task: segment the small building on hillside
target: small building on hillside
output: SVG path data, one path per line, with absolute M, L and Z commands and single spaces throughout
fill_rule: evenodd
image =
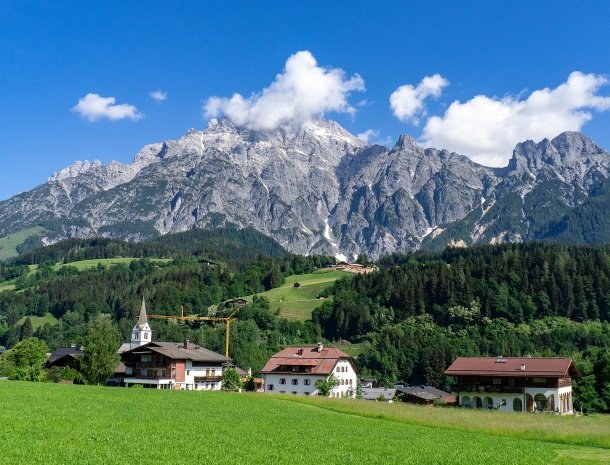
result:
M 461 357 L 454 361 L 444 374 L 457 378 L 457 383 L 452 386 L 452 390 L 457 394 L 459 405 L 468 408 L 483 408 L 522 412 L 553 412 L 561 414 L 573 414 L 572 389 L 572 378 L 579 373 L 571 358 L 531 357 Z
M 45 368 L 60 367 L 69 367 L 80 371 L 80 362 L 85 353 L 84 348 L 81 346 L 74 345 L 69 347 L 60 348 L 50 354 L 45 363 Z
M 366 387 L 362 387 L 361 390 L 363 400 L 393 402 L 394 398 L 396 397 L 397 391 L 395 388 L 380 388 Z
M 326 380 L 330 375 L 334 375 L 339 381 L 339 385 L 332 390 L 330 397 L 355 397 L 357 385 L 358 370 L 352 357 L 337 348 L 331 347 L 327 348 L 320 343 L 316 346 L 290 346 L 272 356 L 261 371 L 265 384 L 265 392 L 270 392 L 305 395 L 318 395 L 315 385 L 317 380 Z
M 422 405 L 432 405 L 436 402 L 440 402 L 451 405 L 457 403 L 457 396 L 428 385 L 410 386 L 407 385 L 396 389 L 396 397 L 404 402 Z

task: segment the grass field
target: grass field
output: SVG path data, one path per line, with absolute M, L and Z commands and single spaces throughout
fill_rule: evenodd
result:
M 76 268 L 81 271 L 94 268 L 101 264 L 108 267 L 113 265 L 122 264 L 128 264 L 134 260 L 140 260 L 140 258 L 113 258 L 109 259 L 99 259 L 83 260 L 74 262 L 64 263 L 60 263 L 56 264 L 53 268 L 57 270 L 64 266 L 71 266 Z M 168 262 L 172 259 L 160 259 L 154 258 L 150 261 L 161 262 Z
M 71 266 L 76 268 L 80 271 L 96 268 L 99 263 L 107 267 L 119 264 L 128 264 L 134 260 L 140 260 L 140 258 L 112 258 L 110 259 L 96 259 L 86 260 L 64 263 L 59 263 L 54 265 L 53 268 L 57 272 L 62 266 Z M 15 289 L 15 279 L 8 281 L 0 282 L 0 292 Z M 29 270 L 28 275 L 36 271 L 39 265 L 29 265 Z M 163 262 L 167 262 L 173 259 L 158 259 L 154 258 L 150 261 Z
M 44 317 L 33 316 L 29 316 L 32 323 L 32 326 L 35 331 L 40 327 L 47 323 L 54 325 L 60 321 L 48 312 Z M 23 316 L 17 323 L 18 325 L 22 325 L 27 317 L 28 316 Z
M 43 233 L 47 229 L 37 226 L 13 233 L 6 236 L 0 237 L 0 260 L 4 260 L 18 255 L 16 247 L 24 242 L 30 236 Z
M 300 275 L 293 275 L 286 278 L 285 284 L 278 288 L 273 289 L 258 295 L 263 295 L 269 298 L 272 310 L 279 310 L 280 316 L 293 319 L 306 320 L 310 319 L 313 309 L 321 305 L 323 300 L 318 299 L 319 293 L 332 285 L 335 281 L 341 277 L 348 277 L 354 275 L 342 271 L 332 270 L 319 270 L 313 273 Z M 295 282 L 301 283 L 299 288 L 294 287 Z M 246 300 L 252 301 L 252 296 L 247 296 Z
M 309 398 L 306 403 L 295 402 L 295 397 L 182 391 L 165 391 L 26 383 L 0 381 L 0 461 L 5 465 L 69 464 L 219 464 L 301 465 L 306 464 L 343 465 L 360 464 L 417 465 L 436 464 L 534 465 L 541 464 L 607 464 L 610 457 L 609 449 L 567 445 L 553 441 L 530 440 L 453 428 L 420 425 L 391 419 L 382 414 L 375 418 L 370 418 L 370 410 L 400 406 L 360 401 L 347 403 L 354 411 L 348 414 L 333 410 L 344 401 Z M 503 418 L 505 424 L 517 423 L 523 416 L 514 414 Z M 591 424 L 590 419 L 584 419 L 579 435 L 585 437 Z M 440 415 L 450 416 L 458 412 L 439 408 Z M 594 419 L 607 425 L 608 419 Z M 432 409 L 420 408 L 424 414 Z M 482 415 L 476 419 L 484 423 Z M 496 412 L 487 412 L 489 418 Z

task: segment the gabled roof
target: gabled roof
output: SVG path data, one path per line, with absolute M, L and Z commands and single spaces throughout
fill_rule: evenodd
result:
M 74 358 L 78 356 L 84 355 L 86 353 L 79 347 L 63 347 L 65 348 L 60 348 L 53 352 L 46 361 L 46 365 L 50 366 L 65 358 L 66 357 L 70 357 Z
M 267 373 L 279 372 L 280 367 L 285 366 L 309 366 L 312 370 L 307 374 L 322 375 L 328 375 L 332 373 L 336 365 L 339 360 L 346 360 L 350 362 L 356 372 L 358 371 L 353 358 L 339 349 L 332 347 L 324 347 L 319 351 L 317 346 L 290 346 L 272 356 L 260 372 Z
M 361 388 L 362 395 L 362 399 L 367 400 L 376 400 L 383 396 L 385 401 L 393 400 L 396 395 L 396 388 Z
M 452 401 L 456 398 L 453 394 L 443 391 L 432 386 L 424 385 L 418 386 L 406 386 L 403 388 L 398 388 L 397 391 L 404 394 L 428 401 L 432 401 L 436 399 L 443 399 Z
M 184 347 L 184 343 L 164 342 L 152 342 L 121 353 L 122 357 L 128 354 L 149 351 L 155 352 L 174 360 L 189 360 L 199 362 L 225 363 L 231 360 L 224 356 L 194 344 L 189 343 L 187 348 Z
M 506 377 L 565 377 L 578 375 L 578 371 L 571 358 L 551 357 L 460 357 L 454 361 L 444 374 L 451 376 L 483 376 Z

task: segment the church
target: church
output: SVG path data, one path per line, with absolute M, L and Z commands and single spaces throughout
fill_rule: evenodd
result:
M 143 298 L 138 319 L 132 330 L 130 342 L 122 344 L 118 351 L 121 357 L 121 364 L 112 380 L 112 384 L 128 387 L 138 385 L 148 388 L 161 389 L 209 390 L 220 390 L 222 385 L 222 377 L 225 367 L 231 366 L 231 359 L 194 344 L 187 340 L 182 343 L 153 341 L 153 333 L 148 321 L 145 303 Z

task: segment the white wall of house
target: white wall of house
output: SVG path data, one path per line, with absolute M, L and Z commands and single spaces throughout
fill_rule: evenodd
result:
M 337 387 L 335 387 L 331 393 L 331 397 L 355 397 L 357 384 L 357 374 L 352 364 L 346 360 L 339 360 L 333 371 L 334 376 L 339 379 L 340 383 Z
M 303 373 L 279 373 L 275 374 L 264 374 L 264 392 L 304 395 L 311 395 L 316 393 L 315 382 L 320 379 L 325 380 L 326 376 L 315 375 Z
M 515 411 L 524 411 L 525 407 L 525 402 L 523 394 L 513 393 L 489 393 L 476 391 L 474 392 L 459 392 L 459 405 L 464 407 L 477 408 L 475 400 L 477 397 L 481 399 L 482 407 L 480 408 L 487 409 L 491 408 L 506 412 L 514 411 L 515 404 L 514 402 L 515 398 L 520 400 L 520 410 Z
M 215 364 L 210 364 L 203 366 L 193 366 L 193 362 L 187 359 L 186 364 L 185 373 L 184 389 L 207 390 L 220 390 L 222 386 L 222 381 L 205 381 L 195 382 L 195 378 L 208 377 L 222 377 L 223 369 L 221 365 Z
M 506 412 L 515 411 L 520 411 L 525 412 L 527 408 L 527 395 L 529 394 L 533 400 L 538 395 L 544 395 L 548 403 L 553 395 L 554 407 L 554 411 L 558 411 L 562 414 L 573 414 L 571 386 L 559 388 L 533 387 L 526 387 L 524 393 L 491 393 L 476 391 L 459 393 L 459 405 L 465 407 L 476 408 L 476 397 L 480 398 L 483 409 L 491 408 Z M 568 399 L 562 408 L 561 400 L 564 397 Z M 521 410 L 517 409 L 520 405 Z M 519 399 L 516 403 L 515 399 Z
M 314 384 L 318 380 L 325 380 L 329 377 L 325 375 L 316 375 L 304 373 L 276 373 L 272 374 L 264 374 L 264 388 L 265 392 L 292 394 L 301 395 L 318 395 Z M 353 366 L 349 361 L 343 360 L 339 360 L 333 369 L 332 374 L 338 379 L 340 384 L 334 388 L 329 397 L 355 397 L 356 390 L 357 376 L 356 372 Z

